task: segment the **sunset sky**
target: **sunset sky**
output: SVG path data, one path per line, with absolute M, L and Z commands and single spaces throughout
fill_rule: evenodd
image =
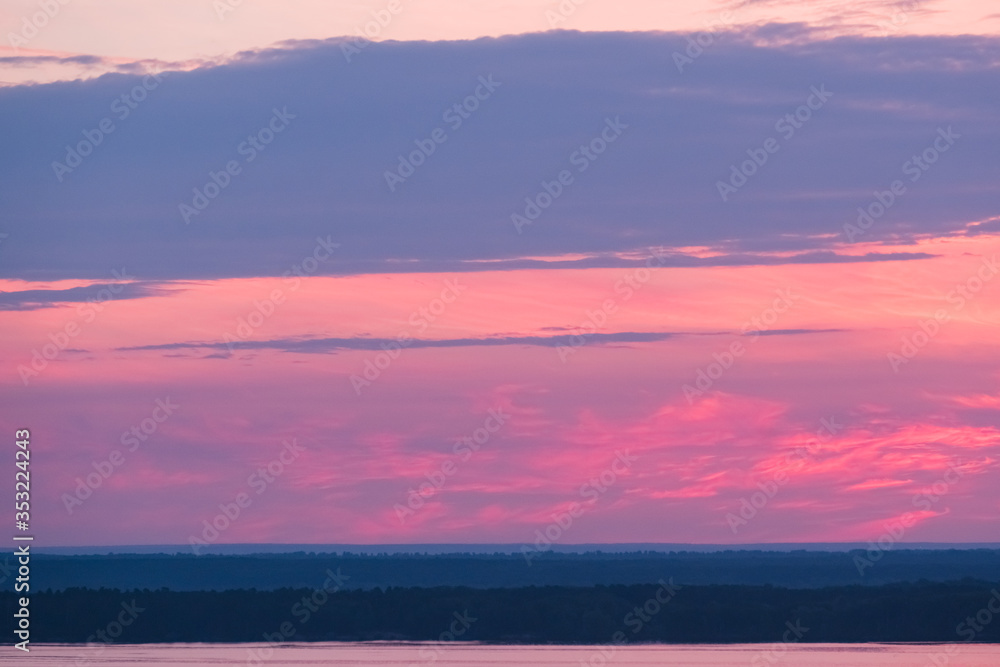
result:
M 249 500 L 214 543 L 526 543 L 577 508 L 559 543 L 631 542 L 712 543 L 869 541 L 906 521 L 904 541 L 991 542 L 998 540 L 1000 448 L 1000 14 L 990 2 L 783 2 L 498 2 L 337 2 L 50 0 L 59 9 L 32 33 L 38 0 L 3 3 L 0 81 L 0 398 L 2 431 L 32 430 L 33 522 L 41 545 L 186 544 L 241 494 Z M 356 37 L 381 16 L 371 42 Z

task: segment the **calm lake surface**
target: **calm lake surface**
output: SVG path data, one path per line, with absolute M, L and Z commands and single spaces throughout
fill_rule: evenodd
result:
M 263 665 L 275 667 L 316 665 L 402 667 L 505 665 L 552 667 L 602 666 L 627 667 L 655 665 L 709 667 L 786 665 L 792 667 L 1000 667 L 1000 645 L 964 644 L 836 644 L 636 646 L 613 647 L 607 646 L 497 646 L 461 644 L 379 642 L 375 643 L 313 643 L 291 644 L 273 648 L 265 644 L 177 644 L 115 645 L 102 648 L 76 645 L 33 645 L 30 656 L 7 646 L 0 655 L 0 663 L 41 666 L 128 665 L 198 666 Z

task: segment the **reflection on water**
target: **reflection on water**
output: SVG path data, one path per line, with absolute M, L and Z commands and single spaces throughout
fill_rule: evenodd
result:
M 43 666 L 155 665 L 184 667 L 234 665 L 279 667 L 312 665 L 400 667 L 515 665 L 519 667 L 608 666 L 620 667 L 653 666 L 728 667 L 732 666 L 767 667 L 785 665 L 793 667 L 997 667 L 1000 663 L 1000 644 L 802 644 L 639 646 L 494 646 L 457 643 L 420 643 L 378 642 L 374 643 L 311 643 L 289 644 L 276 647 L 266 644 L 201 644 L 93 646 L 67 645 L 35 645 L 28 655 L 7 646 L 0 656 L 0 663 Z

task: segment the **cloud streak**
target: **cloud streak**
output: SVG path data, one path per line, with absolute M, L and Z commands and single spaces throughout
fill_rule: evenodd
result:
M 586 333 L 545 336 L 503 336 L 476 338 L 427 339 L 410 339 L 403 347 L 416 349 L 433 348 L 519 346 L 549 347 L 579 346 L 582 339 L 586 344 L 609 345 L 620 343 L 639 343 L 660 342 L 680 336 L 714 336 L 733 335 L 732 332 L 640 332 Z M 399 345 L 399 339 L 362 337 L 344 338 L 283 339 L 222 342 L 184 342 L 122 347 L 117 351 L 186 350 L 210 349 L 221 350 L 274 350 L 296 353 L 317 354 L 351 350 L 381 351 Z M 844 329 L 783 329 L 751 332 L 748 336 L 763 334 L 775 336 L 842 332 Z M 213 355 L 205 358 L 223 358 L 227 355 Z
M 62 289 L 40 289 L 0 292 L 0 310 L 33 310 L 56 307 L 63 304 L 105 301 L 112 297 L 117 300 L 140 299 L 167 295 L 174 290 L 167 290 L 159 283 L 132 282 L 134 283 L 97 283 L 85 286 Z

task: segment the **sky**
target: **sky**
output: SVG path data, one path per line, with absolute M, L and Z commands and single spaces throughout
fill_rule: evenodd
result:
M 5 2 L 0 21 L 10 32 L 0 55 L 0 331 L 0 429 L 31 431 L 32 527 L 39 545 L 286 543 L 691 543 L 996 541 L 1000 447 L 1000 214 L 998 210 L 1000 51 L 995 8 L 986 2 L 742 3 L 565 2 L 273 3 L 56 1 L 41 28 L 37 2 Z

